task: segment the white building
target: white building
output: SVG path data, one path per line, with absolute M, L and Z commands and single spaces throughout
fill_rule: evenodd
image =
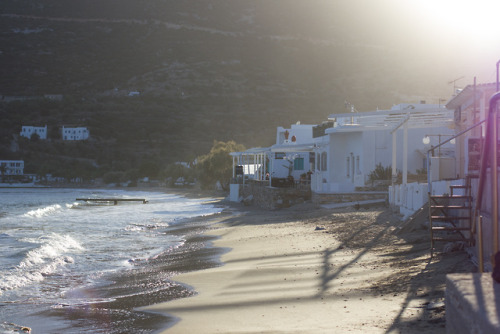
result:
M 270 147 L 269 162 L 269 170 L 271 178 L 289 178 L 296 181 L 302 178 L 304 174 L 313 173 L 315 166 L 315 155 L 312 153 L 314 148 L 320 141 L 319 137 L 315 138 L 314 131 L 317 125 L 305 125 L 298 123 L 293 125 L 288 129 L 281 127 L 277 127 L 276 144 Z
M 63 126 L 62 129 L 62 139 L 65 140 L 87 140 L 89 137 L 89 132 L 87 128 L 85 127 L 67 127 Z
M 238 174 L 246 175 L 249 179 L 260 181 L 265 180 L 271 182 L 272 179 L 286 179 L 296 181 L 300 180 L 305 174 L 312 173 L 315 168 L 315 156 L 313 153 L 314 148 L 324 142 L 327 138 L 324 134 L 324 129 L 316 125 L 305 125 L 298 123 L 287 129 L 281 127 L 277 127 L 276 143 L 270 147 L 264 148 L 253 148 L 243 152 L 232 152 L 234 168 L 234 178 Z
M 496 91 L 496 83 L 488 83 L 490 84 L 468 85 L 455 96 L 450 99 L 447 103 L 447 108 L 455 110 L 455 129 L 457 134 L 470 128 L 487 118 L 488 104 L 490 98 Z M 484 124 L 473 128 L 457 138 L 457 152 L 456 169 L 461 178 L 465 178 L 466 175 L 477 171 L 479 161 L 471 159 L 473 156 L 469 150 L 475 143 L 480 143 L 480 138 L 484 136 L 487 127 Z
M 299 123 L 292 125 L 287 129 L 281 127 L 277 127 L 276 142 L 273 146 L 264 148 L 253 148 L 243 152 L 233 152 L 230 154 L 233 158 L 233 177 L 234 181 L 231 185 L 231 192 L 230 197 L 232 201 L 239 201 L 239 185 L 250 180 L 257 182 L 261 182 L 266 185 L 271 186 L 290 185 L 293 183 L 308 181 L 316 166 L 316 157 L 313 152 L 315 147 L 323 145 L 328 138 L 325 134 L 325 129 L 334 125 L 332 122 L 327 122 L 321 125 L 304 125 Z
M 307 125 L 295 124 L 288 129 L 277 127 L 276 144 L 267 148 L 255 148 L 242 152 L 232 152 L 233 160 L 233 178 L 240 176 L 244 184 L 246 179 L 267 182 L 271 186 L 278 185 L 276 181 L 286 182 L 286 180 L 297 182 L 304 179 L 304 174 L 311 182 L 311 191 L 320 194 L 350 193 L 370 183 L 370 175 L 379 164 L 385 168 L 392 167 L 394 180 L 397 176 L 398 172 L 402 174 L 402 183 L 406 186 L 408 174 L 427 169 L 427 151 L 454 135 L 454 122 L 453 111 L 447 109 L 443 106 L 420 103 L 421 104 L 400 104 L 388 110 L 330 115 L 329 121 L 319 125 Z M 444 168 L 449 177 L 456 177 L 454 167 L 454 144 L 449 143 L 439 149 L 439 160 L 451 159 L 451 168 Z M 439 162 L 432 165 L 439 166 Z
M 0 175 L 4 176 L 9 175 L 24 175 L 24 161 L 22 160 L 0 160 Z
M 26 126 L 22 126 L 22 129 L 19 135 L 28 138 L 30 140 L 33 134 L 37 134 L 38 135 L 40 139 L 47 139 L 47 126 L 42 127 Z
M 403 184 L 407 183 L 407 173 L 415 173 L 420 169 L 426 169 L 426 152 L 433 145 L 437 145 L 439 140 L 444 140 L 454 135 L 453 124 L 453 111 L 437 105 L 419 104 L 400 104 L 388 110 L 380 110 L 369 112 L 330 115 L 329 119 L 335 122 L 334 127 L 327 129 L 325 133 L 329 135 L 328 144 L 314 148 L 318 167 L 313 175 L 311 185 L 313 192 L 322 193 L 335 193 L 354 192 L 356 188 L 365 186 L 369 181 L 369 176 L 379 163 L 384 167 L 392 167 L 393 177 L 397 175 L 397 171 L 401 171 L 403 176 Z M 451 144 L 441 150 L 449 155 L 453 157 L 453 148 Z M 423 137 L 429 138 L 430 143 L 424 144 Z

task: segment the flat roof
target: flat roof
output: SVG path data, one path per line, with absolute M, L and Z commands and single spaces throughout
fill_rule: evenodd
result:
M 452 127 L 454 124 L 454 111 L 443 108 L 427 108 L 423 109 L 387 110 L 382 111 L 364 112 L 341 114 L 333 114 L 328 117 L 331 119 L 343 119 L 344 123 L 332 128 L 327 129 L 325 133 L 348 132 L 364 131 L 373 130 L 394 130 L 406 122 L 409 128 L 442 127 Z M 352 118 L 352 122 L 348 121 Z

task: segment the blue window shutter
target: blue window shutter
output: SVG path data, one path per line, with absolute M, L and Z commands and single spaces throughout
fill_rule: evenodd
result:
M 298 158 L 294 160 L 294 170 L 304 170 L 304 159 L 302 158 Z

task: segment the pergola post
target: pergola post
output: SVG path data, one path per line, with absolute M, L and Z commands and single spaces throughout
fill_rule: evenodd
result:
M 235 158 L 237 157 L 233 156 L 232 159 L 233 157 L 232 162 L 232 176 L 234 180 L 236 177 L 235 172 L 235 168 L 236 164 L 235 163 Z
M 392 136 L 392 177 L 393 189 L 397 178 L 396 163 L 397 165 L 396 154 L 397 147 L 396 140 L 396 133 L 399 128 L 403 126 L 404 135 L 403 142 L 403 184 L 407 184 L 408 157 L 408 122 L 410 118 L 410 114 L 408 112 L 404 119 L 402 119 L 400 123 L 396 126 L 395 126 L 391 132 Z
M 407 184 L 408 164 L 408 122 L 405 122 L 404 125 L 403 131 L 404 135 L 403 142 L 403 180 L 402 179 L 403 186 Z
M 393 189 L 397 179 L 397 150 L 396 135 L 396 131 L 393 131 L 392 134 L 392 181 Z
M 270 164 L 270 171 L 271 171 L 275 170 L 274 169 L 274 165 L 273 152 L 270 152 L 270 158 L 269 156 Z M 269 186 L 272 186 L 272 173 L 270 172 L 269 175 Z

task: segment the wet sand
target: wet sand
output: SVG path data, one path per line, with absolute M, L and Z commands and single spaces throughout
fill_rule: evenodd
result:
M 140 310 L 165 314 L 178 318 L 178 322 L 162 331 L 166 333 L 379 333 L 445 333 L 445 316 L 444 295 L 446 274 L 453 272 L 469 272 L 475 270 L 465 251 L 439 253 L 430 260 L 428 230 L 419 227 L 411 232 L 399 233 L 400 220 L 385 207 L 355 210 L 351 208 L 331 210 L 318 208 L 312 204 L 304 204 L 290 208 L 272 211 L 241 207 L 241 213 L 233 215 L 213 227 L 209 234 L 219 237 L 213 245 L 232 249 L 221 257 L 224 266 L 181 274 L 173 279 L 194 288 L 197 295 L 141 308 Z

